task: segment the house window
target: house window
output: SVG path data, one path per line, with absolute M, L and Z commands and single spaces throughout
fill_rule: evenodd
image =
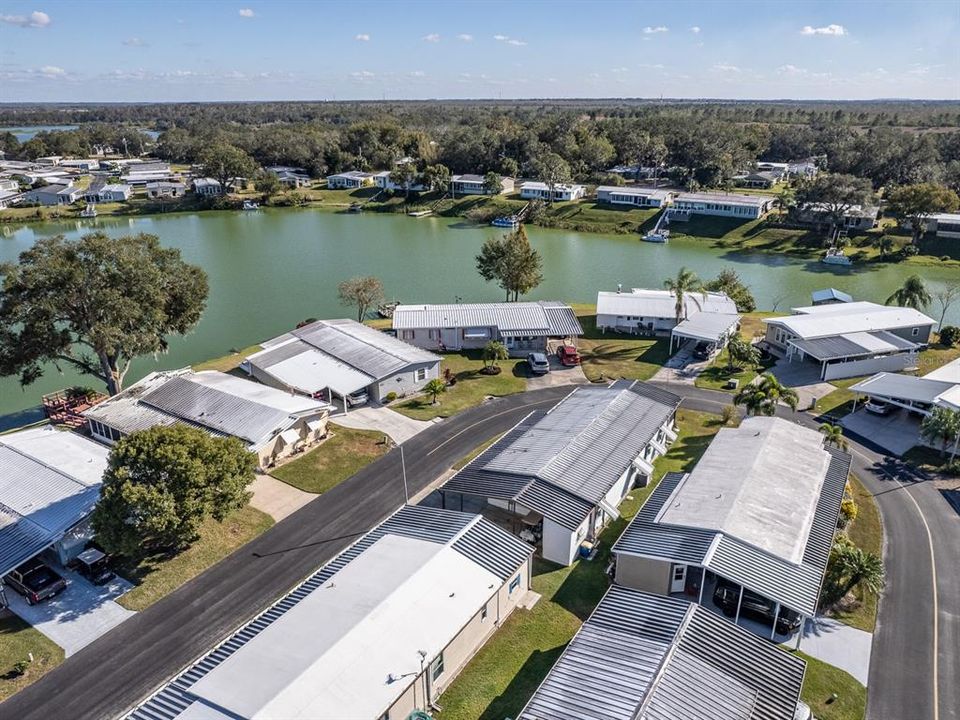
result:
M 444 659 L 442 651 L 431 663 L 430 668 L 431 681 L 435 681 L 444 673 Z
M 487 619 L 488 615 L 488 605 L 484 605 L 482 609 L 481 610 L 481 622 L 483 622 Z
M 520 585 L 521 580 L 518 574 L 509 584 L 508 594 L 512 595 L 514 591 L 518 589 Z
M 429 330 L 428 331 L 428 339 L 433 340 L 437 338 L 439 334 L 437 330 L 431 329 Z
M 911 332 L 912 336 L 918 336 L 919 334 L 919 328 L 917 327 L 913 328 L 912 328 Z
M 426 379 L 427 371 L 425 368 L 420 368 L 415 371 L 415 380 L 418 382 L 422 381 Z
M 401 330 L 401 340 L 410 340 L 414 339 L 415 335 L 415 330 Z

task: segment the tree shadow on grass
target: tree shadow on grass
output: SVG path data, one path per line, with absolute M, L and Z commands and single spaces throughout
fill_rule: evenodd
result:
M 530 655 L 505 690 L 488 705 L 480 716 L 479 720 L 501 720 L 518 716 L 520 712 L 559 658 L 566 646 L 562 645 L 546 651 L 535 650 Z

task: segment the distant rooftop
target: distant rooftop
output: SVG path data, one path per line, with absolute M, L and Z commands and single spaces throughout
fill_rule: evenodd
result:
M 676 202 L 694 202 L 732 204 L 760 207 L 768 203 L 772 202 L 775 198 L 771 196 L 748 194 L 732 193 L 711 193 L 705 192 L 691 193 L 686 192 L 680 193 L 676 196 Z
M 794 315 L 766 318 L 763 322 L 781 325 L 798 337 L 806 339 L 860 332 L 870 332 L 916 326 L 930 326 L 936 322 L 915 309 L 896 306 L 887 306 L 865 301 L 793 308 Z
M 654 289 L 641 289 L 635 288 L 628 292 L 599 291 L 597 299 L 597 315 L 610 315 L 633 316 L 648 318 L 675 318 L 676 295 L 671 291 Z M 728 315 L 737 314 L 736 303 L 723 292 L 710 292 L 706 293 L 688 293 L 683 297 L 688 317 L 698 312 L 718 313 Z
M 556 301 L 537 301 L 532 302 L 420 305 L 400 305 L 395 308 L 392 320 L 393 329 L 410 329 L 456 327 L 496 327 L 501 335 L 542 336 L 578 336 L 584 333 L 575 314 L 570 306 Z

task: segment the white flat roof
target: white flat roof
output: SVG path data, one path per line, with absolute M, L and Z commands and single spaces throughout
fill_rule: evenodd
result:
M 767 203 L 771 202 L 776 199 L 771 196 L 746 194 L 726 193 L 679 193 L 675 200 L 679 202 L 690 202 L 735 204 L 759 207 Z
M 48 424 L 41 427 L 19 431 L 0 436 L 0 445 L 5 445 L 87 486 L 99 485 L 107 465 L 109 449 L 76 433 L 58 430 Z
M 187 377 L 192 382 L 228 393 L 231 395 L 292 414 L 321 410 L 330 406 L 319 400 L 287 392 L 256 382 L 217 371 L 199 371 Z
M 740 314 L 726 314 L 707 312 L 695 312 L 690 314 L 689 318 L 684 320 L 673 329 L 671 333 L 681 336 L 716 342 L 731 334 L 740 320 Z
M 316 349 L 305 346 L 298 338 L 292 337 L 287 341 L 267 348 L 246 358 L 256 365 L 258 358 L 268 353 L 272 353 L 279 347 L 294 344 L 298 347 L 303 347 L 302 351 L 284 360 L 266 367 L 264 371 L 286 385 L 308 394 L 314 394 L 329 388 L 341 396 L 352 393 L 375 382 L 375 378 L 363 373 Z
M 521 190 L 525 189 L 542 190 L 548 190 L 549 186 L 545 182 L 537 181 L 529 181 L 521 184 Z M 585 186 L 576 184 L 556 183 L 554 186 L 554 191 L 571 191 L 584 188 Z
M 723 532 L 790 562 L 800 564 L 831 457 L 823 448 L 823 437 L 819 432 L 782 419 L 769 417 L 752 417 L 744 420 L 739 427 L 721 429 L 693 470 L 678 486 L 660 514 L 659 522 Z
M 191 693 L 244 719 L 325 720 L 372 719 L 380 717 L 404 692 L 421 672 L 420 650 L 425 651 L 428 663 L 452 640 L 504 582 L 449 546 L 396 535 L 386 535 L 338 572 L 323 588 L 318 588 L 191 687 Z M 390 683 L 387 678 L 407 676 Z
M 635 288 L 630 292 L 621 292 L 599 291 L 597 299 L 597 315 L 615 315 L 657 318 L 675 318 L 675 294 L 668 290 L 642 289 Z M 688 316 L 698 312 L 705 312 L 727 314 L 736 314 L 736 303 L 722 292 L 709 292 L 705 296 L 700 293 L 688 293 L 685 297 L 685 303 Z
M 939 213 L 930 215 L 928 219 L 936 220 L 938 222 L 960 222 L 960 214 L 954 213 Z
M 923 376 L 926 379 L 936 380 L 960 384 L 960 357 Z
M 629 195 L 647 197 L 652 197 L 660 199 L 667 199 L 673 194 L 671 191 L 660 189 L 647 188 L 632 186 L 599 186 L 596 190 L 597 193 L 603 192 L 616 193 L 624 195 Z
M 933 325 L 935 321 L 918 311 L 911 308 L 881 305 L 870 302 L 856 302 L 794 308 L 795 315 L 763 319 L 763 322 L 781 325 L 798 337 L 807 339 L 861 332 L 869 332 L 917 326 Z

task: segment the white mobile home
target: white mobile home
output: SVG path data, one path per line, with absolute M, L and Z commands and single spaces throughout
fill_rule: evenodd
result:
M 345 172 L 331 175 L 326 178 L 328 189 L 357 189 L 373 185 L 373 174 L 355 170 Z
M 597 297 L 597 308 L 596 325 L 599 330 L 651 335 L 666 335 L 677 326 L 676 313 L 676 296 L 672 291 L 633 288 L 630 292 L 599 291 Z M 687 293 L 684 298 L 684 314 L 686 319 L 702 313 L 726 316 L 737 316 L 736 303 L 723 292 L 709 292 L 707 293 Z
M 523 182 L 521 186 L 521 198 L 531 200 L 536 199 L 556 202 L 577 200 L 584 197 L 586 189 L 583 185 L 563 183 L 558 183 L 553 186 L 552 191 L 548 184 L 541 182 Z
M 938 213 L 929 216 L 926 220 L 926 231 L 934 233 L 938 237 L 955 239 L 960 237 L 960 214 L 956 213 Z
M 271 386 L 315 397 L 336 395 L 343 400 L 361 391 L 377 402 L 382 402 L 390 392 L 400 397 L 419 390 L 427 383 L 439 376 L 440 357 L 384 333 L 348 319 L 320 320 L 263 343 L 263 349 L 245 359 L 243 366 L 253 377 Z
M 642 382 L 619 381 L 608 387 L 581 386 L 548 411 L 535 411 L 440 487 L 445 508 L 481 510 L 510 518 L 522 537 L 537 543 L 544 558 L 563 565 L 570 565 L 585 546 L 589 548 L 607 523 L 619 516 L 618 505 L 632 488 L 646 486 L 653 472 L 653 463 L 676 437 L 675 414 L 681 398 Z
M 469 174 L 451 176 L 450 189 L 453 196 L 462 195 L 487 195 L 492 193 L 485 187 L 485 179 L 483 175 Z M 514 192 L 515 183 L 513 178 L 503 177 L 501 180 L 501 187 L 498 193 L 493 194 L 504 194 Z
M 214 371 L 194 372 L 188 369 L 155 372 L 108 400 L 84 412 L 93 437 L 110 444 L 131 433 L 152 427 L 185 424 L 202 428 L 215 435 L 227 435 L 240 438 L 257 457 L 258 467 L 266 470 L 278 461 L 314 444 L 326 436 L 330 404 L 282 391 L 253 381 Z
M 191 184 L 194 192 L 198 195 L 203 196 L 217 196 L 223 194 L 224 190 L 221 184 L 218 180 L 207 177 L 194 179 Z
M 530 583 L 532 548 L 479 516 L 416 506 L 405 506 L 356 541 L 274 605 L 183 672 L 129 716 L 136 720 L 229 720 L 267 718 L 290 720 L 402 720 L 439 705 L 444 691 L 480 648 L 494 635 L 527 594 Z
M 596 190 L 597 201 L 606 203 L 648 208 L 659 208 L 670 204 L 674 195 L 672 191 L 634 187 L 599 186 Z
M 771 208 L 775 198 L 771 196 L 743 194 L 697 192 L 699 193 L 680 193 L 675 197 L 671 210 L 671 215 L 680 217 L 684 215 L 696 214 L 737 218 L 747 220 L 758 219 L 768 212 Z

